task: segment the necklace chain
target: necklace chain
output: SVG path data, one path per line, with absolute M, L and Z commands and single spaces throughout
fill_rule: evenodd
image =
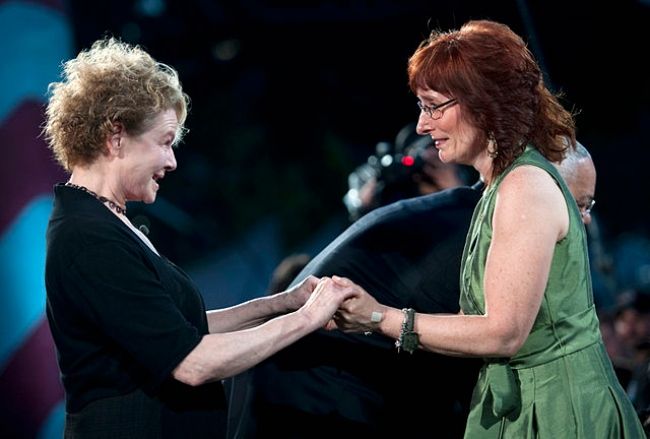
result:
M 98 195 L 96 192 L 90 190 L 84 186 L 78 185 L 68 182 L 64 185 L 85 192 L 91 195 L 97 199 L 101 202 L 108 205 L 108 207 L 112 209 L 119 214 L 126 215 L 126 208 L 111 200 L 103 196 Z

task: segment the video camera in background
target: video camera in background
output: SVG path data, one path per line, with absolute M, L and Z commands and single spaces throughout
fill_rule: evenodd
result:
M 431 136 L 421 136 L 416 133 L 414 124 L 408 124 L 397 134 L 394 145 L 388 142 L 378 142 L 375 154 L 368 157 L 367 162 L 356 168 L 348 177 L 348 185 L 349 189 L 343 198 L 343 202 L 347 208 L 351 221 L 355 221 L 366 213 L 378 207 L 403 199 L 421 195 L 414 176 L 422 171 L 425 161 L 422 155 L 426 149 L 433 146 Z

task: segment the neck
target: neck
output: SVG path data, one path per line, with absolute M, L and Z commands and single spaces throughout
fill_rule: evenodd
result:
M 107 205 L 110 209 L 114 210 L 117 214 L 124 215 L 126 214 L 126 207 L 118 204 L 112 200 L 100 195 L 84 186 L 78 185 L 67 181 L 66 185 L 75 189 L 80 190 L 87 193 L 91 195 L 97 199 L 101 202 Z
M 477 170 L 480 175 L 480 179 L 487 187 L 491 182 L 492 178 L 493 160 L 489 155 L 485 149 L 475 161 L 472 166 Z
M 109 185 L 106 179 L 98 178 L 97 174 L 85 169 L 75 169 L 66 185 L 70 186 L 88 193 L 103 203 L 116 213 L 122 215 L 126 215 L 126 205 L 124 197 L 115 196 L 115 191 L 111 190 Z
M 111 200 L 118 205 L 125 206 L 127 201 L 125 196 L 119 191 L 114 188 L 119 187 L 110 176 L 115 174 L 100 163 L 95 163 L 86 167 L 75 167 L 69 179 L 69 183 L 87 188 L 89 190 L 94 192 L 99 196 Z

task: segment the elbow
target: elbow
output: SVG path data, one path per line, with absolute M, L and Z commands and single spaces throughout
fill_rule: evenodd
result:
M 177 366 L 172 373 L 173 378 L 182 383 L 194 387 L 225 378 L 220 371 L 212 370 L 196 363 L 191 362 L 186 359 Z
M 172 372 L 172 377 L 176 380 L 184 384 L 194 387 L 225 378 L 223 361 L 216 361 L 217 359 L 210 355 L 211 348 L 207 345 L 205 336 L 202 341 L 180 362 Z M 218 359 L 223 360 L 220 356 Z
M 182 383 L 193 387 L 197 387 L 203 385 L 209 381 L 208 377 L 200 373 L 183 368 L 182 364 L 174 370 L 172 374 L 173 378 Z
M 492 339 L 493 343 L 490 350 L 492 351 L 487 354 L 496 357 L 511 357 L 517 354 L 523 345 L 527 337 L 525 333 L 514 328 L 502 328 L 504 329 L 494 331 Z
M 500 348 L 500 352 L 499 357 L 512 357 L 517 354 L 523 345 L 523 341 L 522 341 L 515 337 L 511 338 L 502 340 Z

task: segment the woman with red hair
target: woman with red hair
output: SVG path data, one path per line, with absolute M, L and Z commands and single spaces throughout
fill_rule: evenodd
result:
M 334 287 L 354 289 L 356 296 L 346 301 L 329 324 L 347 331 L 374 331 L 396 339 L 399 350 L 412 351 L 417 348 L 455 356 L 483 357 L 485 361 L 475 388 L 465 438 L 639 438 L 645 436 L 632 406 L 618 382 L 602 342 L 593 301 L 585 232 L 579 209 L 568 188 L 551 162 L 561 162 L 568 148 L 576 148 L 573 116 L 546 87 L 539 67 L 523 40 L 505 25 L 490 21 L 469 21 L 458 30 L 432 33 L 411 56 L 408 67 L 409 83 L 421 110 L 417 127 L 418 133 L 432 137 L 442 162 L 472 165 L 479 173 L 486 187 L 474 213 L 462 256 L 460 315 L 420 314 L 411 309 L 398 310 L 378 303 L 371 295 L 347 279 L 336 278 Z

